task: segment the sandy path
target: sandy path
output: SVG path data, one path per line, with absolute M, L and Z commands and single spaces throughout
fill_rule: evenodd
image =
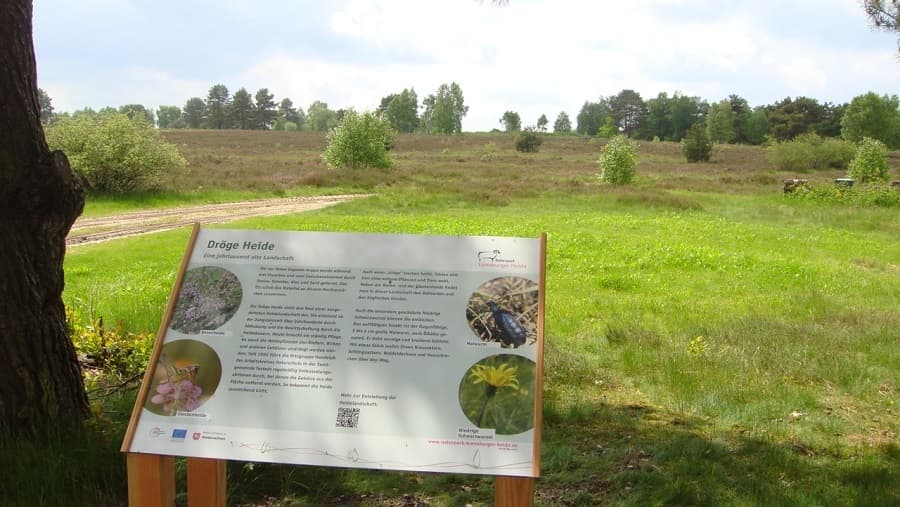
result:
M 199 222 L 203 224 L 222 223 L 248 217 L 280 215 L 319 209 L 368 195 L 337 195 L 333 196 L 301 197 L 262 200 L 193 206 L 133 212 L 101 217 L 79 218 L 73 226 L 67 238 L 67 246 L 74 246 L 100 242 L 113 239 L 168 230 Z

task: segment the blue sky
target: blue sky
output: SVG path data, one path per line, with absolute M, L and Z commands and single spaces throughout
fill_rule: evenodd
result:
M 443 83 L 459 82 L 470 110 L 463 122 L 464 131 L 500 128 L 499 119 L 507 109 L 518 112 L 527 126 L 545 113 L 552 123 L 561 110 L 574 120 L 583 102 L 634 88 L 647 100 L 662 92 L 699 96 L 712 102 L 737 93 L 754 105 L 768 104 L 789 96 L 804 95 L 839 104 L 865 92 L 900 94 L 900 64 L 895 35 L 871 30 L 857 0 L 637 0 L 623 1 L 577 0 L 511 0 L 506 8 L 493 7 L 489 0 L 346 0 L 342 1 L 270 0 L 34 0 L 34 26 L 39 85 L 49 93 L 58 112 L 139 102 L 149 107 L 183 104 L 191 96 L 205 97 L 210 86 L 221 82 L 231 90 L 267 87 L 277 100 L 287 96 L 303 108 L 318 99 L 334 108 L 375 109 L 383 96 L 414 86 L 420 100 Z

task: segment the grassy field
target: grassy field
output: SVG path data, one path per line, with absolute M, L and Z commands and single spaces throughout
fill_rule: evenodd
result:
M 133 208 L 275 196 L 362 192 L 376 195 L 312 213 L 245 220 L 227 226 L 268 229 L 530 236 L 548 232 L 546 347 L 543 466 L 536 493 L 539 505 L 900 505 L 900 455 L 897 395 L 900 381 L 900 207 L 866 204 L 862 200 L 784 197 L 780 180 L 800 176 L 825 189 L 842 171 L 789 174 L 771 170 L 760 147 L 718 146 L 710 164 L 685 164 L 676 143 L 640 143 L 637 182 L 621 189 L 598 186 L 596 160 L 603 141 L 577 137 L 548 137 L 536 155 L 514 152 L 514 137 L 504 135 L 400 136 L 393 153 L 397 166 L 391 170 L 327 171 L 320 159 L 325 137 L 313 133 L 170 131 L 164 137 L 178 145 L 190 163 L 184 173 L 173 175 L 163 195 L 89 199 L 86 214 L 100 215 Z M 106 327 L 123 335 L 156 329 L 189 232 L 179 230 L 69 250 L 65 300 L 83 326 L 103 317 Z M 488 478 L 230 463 L 229 496 L 234 505 L 491 505 L 491 482 Z M 46 498 L 42 505 L 62 505 L 75 494 L 87 504 L 118 505 L 125 499 L 123 459 L 115 454 L 133 392 L 101 389 L 93 382 L 99 415 L 92 420 L 84 443 L 54 446 L 60 475 L 55 482 L 8 476 L 31 495 L 8 498 Z M 48 450 L 24 448 L 10 455 L 38 467 Z M 900 153 L 890 159 L 895 178 L 900 170 Z M 62 465 L 86 462 L 79 475 Z

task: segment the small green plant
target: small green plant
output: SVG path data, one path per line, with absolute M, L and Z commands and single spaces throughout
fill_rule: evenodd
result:
M 708 349 L 707 343 L 704 336 L 700 335 L 691 339 L 688 344 L 687 349 L 688 354 L 692 356 L 701 356 L 706 354 Z
M 858 147 L 855 158 L 850 163 L 848 169 L 848 176 L 862 182 L 884 181 L 888 180 L 887 150 L 886 146 L 880 141 L 868 137 L 864 137 Z
M 74 172 L 89 191 L 117 194 L 158 189 L 165 175 L 171 171 L 185 166 L 186 161 L 175 146 L 162 140 L 158 131 L 140 116 L 130 119 L 124 114 L 112 112 L 63 118 L 45 131 L 50 148 L 62 150 L 67 156 Z
M 500 154 L 498 146 L 495 142 L 492 141 L 485 144 L 482 148 L 480 156 L 480 160 L 486 162 L 492 161 L 498 158 Z
M 697 123 L 688 129 L 682 141 L 682 152 L 689 163 L 710 161 L 713 145 L 709 138 L 707 131 L 702 123 Z
M 66 316 L 69 334 L 80 360 L 91 370 L 106 374 L 130 377 L 139 374 L 146 368 L 153 346 L 154 334 L 149 332 L 131 332 L 105 326 L 102 318 L 94 319 L 85 325 L 72 310 L 67 309 Z
M 394 133 L 387 121 L 370 112 L 359 114 L 353 111 L 347 111 L 339 124 L 328 135 L 328 145 L 322 157 L 330 168 L 348 167 L 352 169 L 357 169 L 369 167 L 387 168 L 392 165 L 392 161 L 386 152 L 393 144 Z
M 610 140 L 602 149 L 598 162 L 601 171 L 599 176 L 601 183 L 616 184 L 626 184 L 631 182 L 635 175 L 637 162 L 637 144 L 624 135 L 618 135 Z
M 520 152 L 530 153 L 537 152 L 543 141 L 542 136 L 532 127 L 527 127 L 520 132 L 516 141 L 516 150 Z
M 872 183 L 864 183 L 850 187 L 835 185 L 804 185 L 795 191 L 784 195 L 788 197 L 820 202 L 829 202 L 855 206 L 876 206 L 886 208 L 893 208 L 900 207 L 900 192 L 891 188 L 889 184 L 882 182 L 874 182 Z

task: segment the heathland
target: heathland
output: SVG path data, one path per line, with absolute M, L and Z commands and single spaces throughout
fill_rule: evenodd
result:
M 548 235 L 543 467 L 536 494 L 538 505 L 897 505 L 900 501 L 899 389 L 900 382 L 900 190 L 834 187 L 843 170 L 790 173 L 772 168 L 762 147 L 717 144 L 710 163 L 687 164 L 676 142 L 639 142 L 637 176 L 630 186 L 600 185 L 597 174 L 602 139 L 573 136 L 547 136 L 538 153 L 517 153 L 513 134 L 399 135 L 391 152 L 395 164 L 391 169 L 328 170 L 323 162 L 324 134 L 304 132 L 182 130 L 163 133 L 187 159 L 186 167 L 167 177 L 163 192 L 122 197 L 89 196 L 86 215 L 100 216 L 126 210 L 279 196 L 363 193 L 371 196 L 310 213 L 240 220 L 227 227 L 299 230 L 514 236 Z M 71 315 L 74 340 L 92 369 L 87 379 L 96 410 L 82 440 L 57 443 L 53 467 L 46 467 L 47 449 L 22 446 L 0 460 L 21 492 L 7 496 L 14 506 L 28 498 L 46 498 L 43 504 L 121 505 L 125 502 L 124 460 L 117 450 L 133 398 L 136 375 L 142 371 L 188 236 L 186 228 L 71 249 L 67 253 L 65 299 Z M 492 482 L 489 478 L 231 463 L 228 476 L 230 500 L 236 505 L 490 505 Z M 805 178 L 815 191 L 784 195 L 782 179 Z M 894 178 L 900 173 L 900 152 L 888 158 Z

